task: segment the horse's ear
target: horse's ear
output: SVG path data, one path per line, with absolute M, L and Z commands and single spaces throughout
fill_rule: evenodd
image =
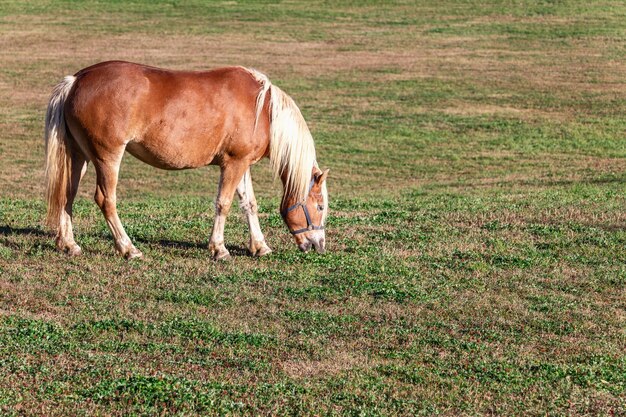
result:
M 315 182 L 320 185 L 325 181 L 327 177 L 330 170 L 331 169 L 325 169 L 322 173 L 320 170 L 320 173 L 315 175 Z

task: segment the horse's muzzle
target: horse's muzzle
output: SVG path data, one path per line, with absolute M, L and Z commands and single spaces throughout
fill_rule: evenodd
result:
M 312 247 L 316 250 L 316 252 L 320 254 L 324 254 L 325 252 L 325 240 L 323 237 L 319 239 L 312 238 L 314 239 L 308 239 L 299 245 L 298 246 L 300 250 L 304 252 L 308 252 Z

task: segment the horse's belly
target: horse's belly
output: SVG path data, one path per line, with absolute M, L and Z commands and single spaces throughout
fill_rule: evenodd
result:
M 170 146 L 160 146 L 148 145 L 141 142 L 132 141 L 127 144 L 126 149 L 129 153 L 138 159 L 148 164 L 161 169 L 174 170 L 197 168 L 210 164 L 214 158 L 214 153 L 208 152 L 192 152 L 184 147 Z

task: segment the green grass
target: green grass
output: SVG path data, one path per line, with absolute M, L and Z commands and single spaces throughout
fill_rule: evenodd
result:
M 0 167 L 0 415 L 488 415 L 621 415 L 626 407 L 626 320 L 626 109 L 624 7 L 620 2 L 536 1 L 532 2 L 287 2 L 5 2 L 0 9 Z M 127 263 L 115 253 L 110 233 L 93 200 L 94 174 L 88 172 L 75 205 L 75 234 L 85 256 L 69 259 L 55 250 L 52 236 L 42 225 L 43 116 L 50 89 L 63 76 L 101 59 L 136 59 L 154 65 L 196 69 L 228 64 L 250 65 L 264 71 L 297 101 L 314 134 L 320 165 L 331 168 L 328 188 L 331 196 L 326 255 L 298 252 L 278 213 L 280 191 L 263 160 L 253 172 L 262 228 L 274 253 L 259 260 L 246 255 L 247 230 L 242 217 L 234 208 L 226 225 L 226 245 L 234 256 L 230 263 L 211 262 L 207 245 L 213 219 L 217 170 L 210 168 L 179 172 L 160 172 L 126 156 L 123 163 L 118 195 L 120 217 L 145 260 Z

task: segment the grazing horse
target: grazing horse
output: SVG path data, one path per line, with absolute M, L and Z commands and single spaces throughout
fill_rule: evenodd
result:
M 254 257 L 271 253 L 260 228 L 249 166 L 268 156 L 274 176 L 282 180 L 283 190 L 280 211 L 299 248 L 305 252 L 313 247 L 322 254 L 325 248 L 324 224 L 328 208 L 326 182 L 328 170 L 322 172 L 317 165 L 313 139 L 300 111 L 292 99 L 260 72 L 242 67 L 229 67 L 206 71 L 173 71 L 121 61 L 111 61 L 93 65 L 65 78 L 54 90 L 48 106 L 45 125 L 47 222 L 56 232 L 56 247 L 70 255 L 80 255 L 81 249 L 74 240 L 72 225 L 72 206 L 80 181 L 90 161 L 94 165 L 96 173 L 95 201 L 100 208 L 113 235 L 116 249 L 127 259 L 143 256 L 126 234 L 116 210 L 116 189 L 120 164 L 125 150 L 142 161 L 155 167 L 171 170 L 196 168 L 211 164 L 220 166 L 221 173 L 216 201 L 216 215 L 208 247 L 214 260 L 225 259 L 230 256 L 224 244 L 224 225 L 236 190 L 247 219 L 250 234 L 249 251 Z

